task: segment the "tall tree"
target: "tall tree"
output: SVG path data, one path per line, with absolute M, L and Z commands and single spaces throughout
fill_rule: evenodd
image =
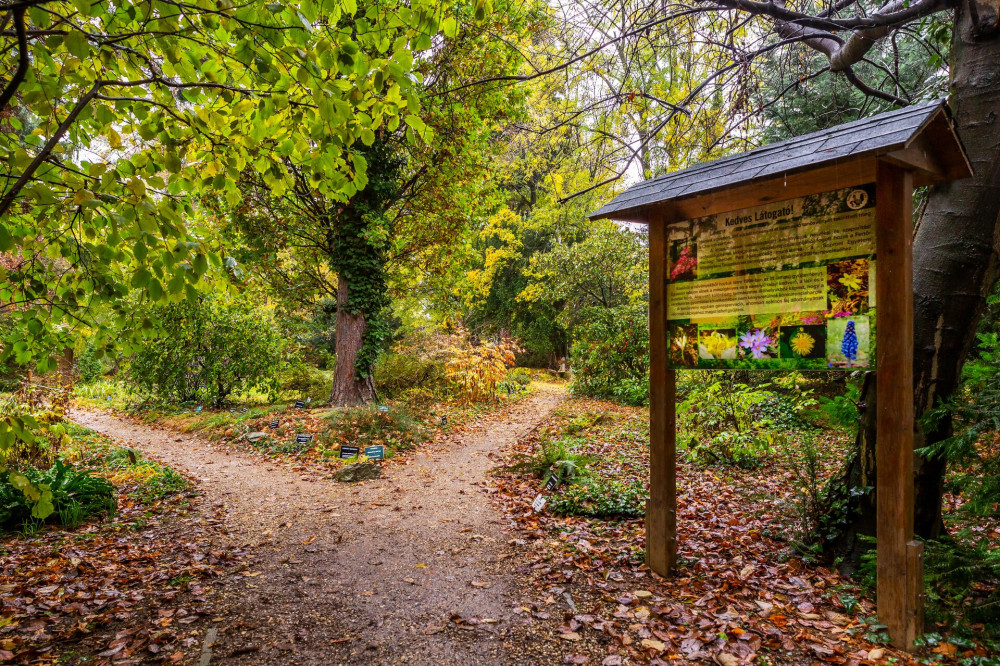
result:
M 389 273 L 417 270 L 440 257 L 446 246 L 468 224 L 467 203 L 474 199 L 484 173 L 482 156 L 496 124 L 517 110 L 518 97 L 477 91 L 447 94 L 451 86 L 484 71 L 508 71 L 517 51 L 504 43 L 488 42 L 477 29 L 476 5 L 456 5 L 455 12 L 461 23 L 449 23 L 442 41 L 422 54 L 412 65 L 421 101 L 421 117 L 409 116 L 403 124 L 391 121 L 378 132 L 362 133 L 363 149 L 355 150 L 355 158 L 365 164 L 365 186 L 346 197 L 333 197 L 308 176 L 307 165 L 298 165 L 292 156 L 286 161 L 297 175 L 293 188 L 277 193 L 252 163 L 241 178 L 245 199 L 233 208 L 231 219 L 239 241 L 259 256 L 268 257 L 285 250 L 323 257 L 331 273 L 336 275 L 336 363 L 330 402 L 339 405 L 354 405 L 374 400 L 373 367 L 388 338 Z M 531 11 L 514 4 L 496 7 L 505 14 L 501 28 L 515 35 L 531 17 Z M 483 20 L 500 26 L 501 20 L 489 15 Z

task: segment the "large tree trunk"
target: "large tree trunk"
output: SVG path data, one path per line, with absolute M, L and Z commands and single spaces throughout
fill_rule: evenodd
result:
M 333 385 L 330 398 L 331 403 L 336 406 L 355 406 L 372 402 L 376 398 L 372 376 L 360 377 L 357 368 L 357 357 L 364 343 L 366 327 L 365 316 L 363 312 L 354 313 L 349 306 L 349 281 L 341 275 L 338 280 L 336 335 L 336 361 Z
M 1000 35 L 993 16 L 975 4 L 978 0 L 963 0 L 957 8 L 953 33 L 951 107 L 955 113 L 958 132 L 966 148 L 975 173 L 974 177 L 932 188 L 926 208 L 915 229 L 914 252 L 915 342 L 914 346 L 915 414 L 917 418 L 953 394 L 960 379 L 962 365 L 975 338 L 975 332 L 989 291 L 998 276 L 1000 244 Z M 855 454 L 845 471 L 833 498 L 844 501 L 849 510 L 836 538 L 827 543 L 830 555 L 842 557 L 846 568 L 853 568 L 868 546 L 860 542 L 857 535 L 875 535 L 875 492 L 859 493 L 858 489 L 875 488 L 875 380 L 870 376 L 862 395 L 862 414 Z M 939 538 L 944 531 L 941 513 L 945 460 L 915 457 L 915 531 L 923 538 Z M 951 421 L 945 417 L 932 429 L 917 428 L 914 444 L 918 449 L 951 436 Z

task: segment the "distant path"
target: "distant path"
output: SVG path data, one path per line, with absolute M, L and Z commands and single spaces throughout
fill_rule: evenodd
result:
M 208 442 L 199 437 L 129 422 L 105 413 L 74 410 L 73 420 L 197 477 L 208 500 L 224 504 L 229 511 L 229 547 L 244 547 L 257 554 L 258 562 L 224 581 L 217 617 L 200 621 L 199 641 L 208 627 L 219 627 L 211 663 L 268 664 L 501 664 L 518 662 L 519 646 L 506 644 L 518 631 L 516 586 L 506 562 L 499 557 L 504 538 L 500 515 L 486 498 L 487 472 L 495 464 L 488 454 L 502 451 L 537 424 L 565 397 L 561 389 L 542 384 L 537 393 L 510 407 L 485 417 L 464 431 L 423 444 L 423 450 L 376 481 L 351 485 L 337 483 Z M 449 621 L 458 615 L 470 621 Z

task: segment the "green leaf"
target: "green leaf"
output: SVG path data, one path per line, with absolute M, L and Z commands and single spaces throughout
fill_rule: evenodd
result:
M 445 36 L 450 39 L 455 37 L 457 34 L 458 25 L 457 20 L 453 17 L 445 17 L 441 23 L 441 28 Z
M 186 281 L 183 274 L 178 273 L 172 277 L 168 283 L 167 290 L 172 295 L 178 295 L 184 288 Z
M 361 133 L 361 139 L 365 146 L 372 146 L 375 140 L 375 135 L 373 131 L 368 128 L 364 128 Z
M 159 301 L 163 296 L 163 287 L 159 280 L 153 278 L 148 282 L 147 288 L 150 298 L 154 301 Z
M 418 116 L 412 115 L 407 115 L 404 119 L 405 123 L 416 131 L 416 132 L 421 133 L 426 129 L 426 125 L 424 121 Z
M 178 155 L 175 153 L 170 152 L 165 155 L 165 168 L 172 173 L 178 173 L 181 169 L 181 161 Z
M 141 268 L 135 272 L 131 280 L 131 286 L 138 289 L 146 286 L 151 278 L 151 275 L 148 270 Z
M 31 515 L 38 520 L 43 520 L 50 516 L 55 510 L 53 499 L 53 495 L 51 490 L 45 489 L 32 508 Z
M 196 276 L 201 276 L 208 270 L 208 263 L 206 255 L 200 253 L 195 256 L 193 262 L 193 270 Z
M 14 245 L 12 237 L 4 224 L 0 224 L 0 252 L 5 252 L 11 250 Z
M 65 37 L 64 43 L 68 51 L 73 55 L 82 60 L 88 58 L 90 51 L 90 45 L 85 35 L 81 32 L 75 30 L 68 33 Z

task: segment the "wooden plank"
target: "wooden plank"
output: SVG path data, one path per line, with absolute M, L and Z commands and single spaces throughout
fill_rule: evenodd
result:
M 702 196 L 672 201 L 671 206 L 678 221 L 760 205 L 782 201 L 820 192 L 875 182 L 875 159 L 869 159 L 853 160 L 801 173 L 777 176 L 764 180 L 729 188 L 723 191 Z
M 940 181 L 946 179 L 946 168 L 937 161 L 937 155 L 927 136 L 922 135 L 917 137 L 906 147 L 887 154 L 882 159 L 914 172 L 915 185 L 925 184 Z
M 650 344 L 650 468 L 649 497 L 646 514 L 646 561 L 651 570 L 664 577 L 673 571 L 676 563 L 676 450 L 675 427 L 675 372 L 668 367 L 666 260 L 666 218 L 662 208 L 649 219 L 649 322 Z
M 876 490 L 877 514 L 877 605 L 879 622 L 886 626 L 895 644 L 910 650 L 916 633 L 914 622 L 919 599 L 914 597 L 914 590 L 918 588 L 907 547 L 914 534 L 913 446 L 914 438 L 912 241 L 912 173 L 890 163 L 878 162 L 876 178 L 876 264 L 877 338 L 876 342 L 877 394 Z
M 924 605 L 925 597 L 923 585 L 924 573 L 924 543 L 913 539 L 907 543 L 907 556 L 908 560 L 907 571 L 907 598 L 914 602 L 908 609 L 908 616 L 905 631 L 904 641 L 906 645 L 913 645 L 916 638 L 923 634 L 924 618 Z
M 919 137 L 925 140 L 935 158 L 943 167 L 943 172 L 940 177 L 930 182 L 944 182 L 967 178 L 973 176 L 973 169 L 952 121 L 946 109 L 942 108 L 939 112 L 932 117 L 925 125 Z

